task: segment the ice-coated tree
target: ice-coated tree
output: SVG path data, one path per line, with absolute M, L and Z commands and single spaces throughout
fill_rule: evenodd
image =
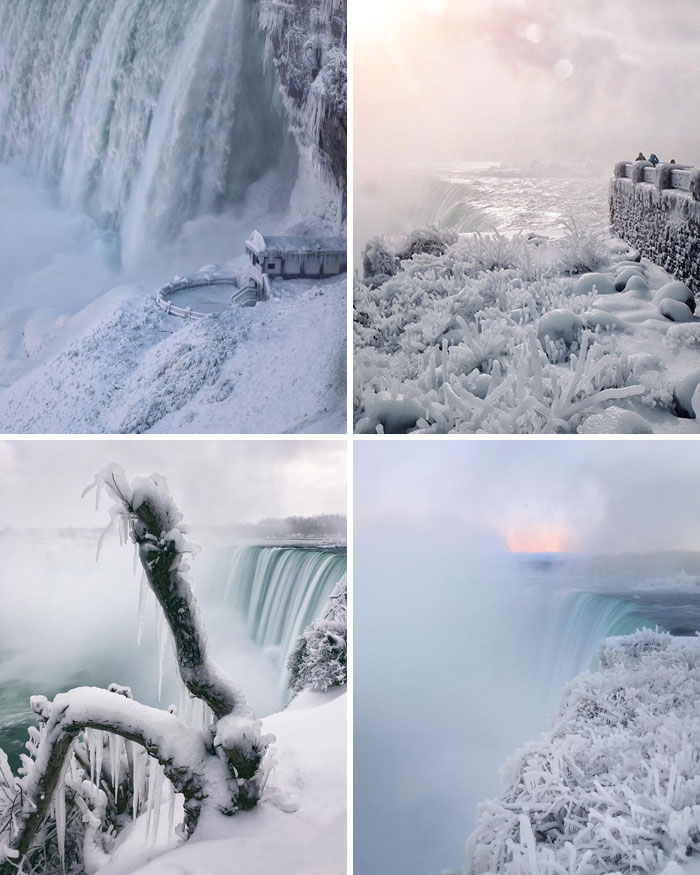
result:
M 263 760 L 268 742 L 236 682 L 212 660 L 188 573 L 187 557 L 194 549 L 186 540 L 187 529 L 162 477 L 157 475 L 128 482 L 121 467 L 113 463 L 98 474 L 93 485 L 98 495 L 105 490 L 112 500 L 110 529 L 118 526 L 123 541 L 134 541 L 146 582 L 155 595 L 172 638 L 179 674 L 191 702 L 201 702 L 203 719 L 197 727 L 181 715 L 135 702 L 128 687 L 113 684 L 107 689 L 80 687 L 58 695 L 51 702 L 39 695 L 30 701 L 39 726 L 30 728 L 28 752 L 16 777 L 10 770 L 6 756 L 0 750 L 0 874 L 37 873 L 60 871 L 93 873 L 105 862 L 120 826 L 143 810 L 157 820 L 165 777 L 184 798 L 183 839 L 193 834 L 202 811 L 209 808 L 227 815 L 255 806 L 263 783 Z
M 293 691 L 298 692 L 305 688 L 321 691 L 347 683 L 347 577 L 342 577 L 330 598 L 330 605 L 324 616 L 314 621 L 297 640 L 288 658 L 287 666 L 290 672 L 289 686 Z

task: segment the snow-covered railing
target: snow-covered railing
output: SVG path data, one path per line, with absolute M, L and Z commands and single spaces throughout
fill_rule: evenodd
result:
M 620 162 L 615 165 L 614 178 L 627 178 L 636 183 L 642 182 L 654 185 L 660 190 L 673 189 L 692 193 L 695 199 L 700 199 L 700 191 L 694 192 L 693 179 L 700 174 L 700 169 L 683 165 L 667 164 L 660 164 L 655 167 L 650 162 L 644 161 Z
M 206 274 L 194 277 L 176 277 L 172 282 L 168 283 L 159 289 L 156 295 L 156 302 L 158 306 L 170 315 L 183 318 L 200 319 L 210 314 L 194 310 L 190 307 L 178 307 L 169 300 L 170 296 L 187 290 L 217 285 L 238 286 L 238 277 L 232 274 L 228 275 L 218 275 Z M 260 298 L 262 288 L 252 285 L 248 287 L 243 287 L 231 297 L 236 299 L 236 303 L 243 303 L 240 299 L 241 294 L 248 290 L 256 295 L 256 300 Z
M 673 164 L 660 164 L 655 167 L 646 160 L 631 162 L 616 163 L 610 186 L 609 202 L 611 224 L 616 234 L 650 260 L 690 287 L 696 296 L 700 298 L 700 168 Z

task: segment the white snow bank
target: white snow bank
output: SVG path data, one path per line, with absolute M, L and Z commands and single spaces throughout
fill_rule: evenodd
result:
M 519 751 L 503 769 L 504 791 L 497 800 L 489 800 L 480 807 L 478 824 L 466 847 L 471 875 L 650 875 L 654 873 L 680 875 L 673 862 L 683 863 L 693 854 L 700 852 L 700 715 L 697 704 L 700 693 L 700 641 L 645 631 L 605 641 L 601 648 L 599 671 L 578 676 L 566 690 L 550 731 Z
M 27 349 L 27 327 L 22 320 L 0 320 L 0 382 L 11 383 L 0 391 L 0 431 L 11 433 L 130 433 L 157 432 L 216 433 L 345 432 L 345 276 L 319 281 L 299 280 L 273 283 L 273 298 L 252 308 L 235 308 L 192 323 L 168 316 L 157 308 L 150 290 L 132 285 L 112 290 L 72 316 L 58 320 Z
M 420 433 L 606 433 L 699 432 L 693 395 L 700 380 L 700 319 L 694 315 L 695 300 L 689 289 L 618 241 L 599 233 L 585 233 L 570 223 L 566 235 L 552 240 L 537 236 L 463 235 L 455 242 L 448 241 L 443 253 L 418 253 L 396 265 L 383 261 L 377 273 L 355 287 L 355 430 L 359 433 L 405 432 Z M 381 247 L 373 240 L 372 257 Z
M 100 875 L 164 875 L 183 873 L 190 875 L 231 875 L 238 872 L 251 875 L 343 875 L 346 871 L 346 697 L 344 689 L 325 693 L 305 691 L 297 696 L 286 709 L 263 720 L 263 732 L 275 734 L 275 762 L 262 799 L 256 809 L 229 817 L 207 814 L 203 816 L 193 839 L 154 859 L 159 850 L 134 847 L 139 833 L 115 851 L 108 865 L 100 871 Z

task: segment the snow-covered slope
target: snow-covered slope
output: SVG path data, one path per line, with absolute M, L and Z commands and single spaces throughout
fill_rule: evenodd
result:
M 500 798 L 482 804 L 478 824 L 467 845 L 468 871 L 474 875 L 639 875 L 658 873 L 681 875 L 677 864 L 700 850 L 700 641 L 646 631 L 607 640 L 601 648 L 599 671 L 581 674 L 566 690 L 550 731 L 518 752 L 503 770 L 504 789 Z
M 346 871 L 346 695 L 343 687 L 327 693 L 307 691 L 300 693 L 285 710 L 263 719 L 263 731 L 277 736 L 274 747 L 276 761 L 267 783 L 262 800 L 254 810 L 227 817 L 216 815 L 202 820 L 193 839 L 164 854 L 161 850 L 145 849 L 136 841 L 127 841 L 115 851 L 109 864 L 100 871 L 100 875 L 169 875 L 176 872 L 192 875 L 343 875 Z
M 251 308 L 234 308 L 193 323 L 167 315 L 156 307 L 152 291 L 132 284 L 112 290 L 72 316 L 58 320 L 29 346 L 29 323 L 6 320 L 0 325 L 0 350 L 24 375 L 0 392 L 0 431 L 40 433 L 76 432 L 103 433 L 180 432 L 191 433 L 343 432 L 345 428 L 345 276 L 321 281 L 281 281 L 274 284 L 274 298 Z
M 373 238 L 365 252 L 365 282 L 355 284 L 355 407 L 357 432 L 472 433 L 606 433 L 697 432 L 696 407 L 692 398 L 700 379 L 700 320 L 694 314 L 695 303 L 691 291 L 605 233 L 585 233 L 571 223 L 566 234 L 556 239 L 540 236 L 460 235 L 428 227 L 404 239 L 400 257 L 387 239 Z

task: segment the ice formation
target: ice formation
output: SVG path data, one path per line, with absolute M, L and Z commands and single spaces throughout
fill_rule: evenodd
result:
M 584 233 L 572 222 L 561 237 L 445 234 L 442 244 L 410 249 L 384 239 L 371 239 L 364 254 L 365 279 L 356 281 L 354 317 L 355 349 L 355 430 L 359 433 L 487 433 L 698 432 L 693 394 L 700 381 L 696 347 L 700 344 L 700 320 L 694 315 L 695 303 L 692 292 L 620 242 L 599 233 Z M 439 239 L 440 231 L 418 233 L 418 240 Z
M 696 638 L 673 638 L 668 634 L 643 630 L 632 635 L 607 639 L 601 647 L 598 671 L 581 674 L 567 688 L 550 730 L 518 752 L 503 770 L 504 789 L 500 797 L 480 806 L 478 824 L 467 845 L 468 871 L 473 875 L 647 875 L 663 872 L 669 863 L 683 863 L 700 851 L 700 723 L 696 706 L 700 692 L 700 641 Z

